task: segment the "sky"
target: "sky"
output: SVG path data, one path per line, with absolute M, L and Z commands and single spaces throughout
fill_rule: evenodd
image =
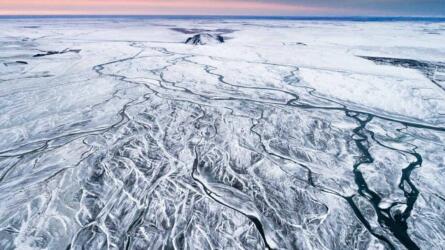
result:
M 270 16 L 274 15 L 293 16 L 441 16 L 445 16 L 445 0 L 0 0 L 0 15 L 113 15 L 117 14 L 124 15 L 259 15 Z

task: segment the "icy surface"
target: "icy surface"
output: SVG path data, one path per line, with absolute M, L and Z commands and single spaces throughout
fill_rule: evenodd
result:
M 445 23 L 400 22 L 384 23 L 307 21 L 84 19 L 52 19 L 0 20 L 0 249 L 359 249 L 443 249 L 445 243 Z M 201 33 L 224 34 L 225 42 L 196 46 L 183 43 L 188 38 Z

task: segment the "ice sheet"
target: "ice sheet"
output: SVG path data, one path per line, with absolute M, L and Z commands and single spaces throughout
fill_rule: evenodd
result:
M 337 21 L 124 19 L 69 18 L 65 19 L 1 19 L 0 25 L 0 249 L 366 249 L 441 249 L 445 243 L 445 158 L 445 76 L 445 24 L 414 22 L 345 22 Z M 201 32 L 224 36 L 224 43 L 185 44 L 186 39 Z

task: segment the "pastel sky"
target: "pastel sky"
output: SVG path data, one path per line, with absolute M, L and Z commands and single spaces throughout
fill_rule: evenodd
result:
M 91 15 L 96 14 L 109 15 L 113 14 L 134 15 L 255 15 L 350 15 L 399 16 L 445 16 L 445 0 L 0 0 L 0 15 L 57 15 L 72 14 L 79 15 L 86 14 Z

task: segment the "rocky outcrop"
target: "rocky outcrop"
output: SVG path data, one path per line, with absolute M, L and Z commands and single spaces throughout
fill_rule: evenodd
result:
M 188 38 L 185 42 L 187 44 L 199 45 L 214 44 L 224 43 L 224 37 L 218 34 L 202 33 L 200 33 Z
M 59 54 L 72 53 L 80 53 L 81 50 L 79 49 L 65 49 L 61 51 L 46 51 L 43 53 L 36 54 L 32 57 L 41 57 L 53 55 Z

